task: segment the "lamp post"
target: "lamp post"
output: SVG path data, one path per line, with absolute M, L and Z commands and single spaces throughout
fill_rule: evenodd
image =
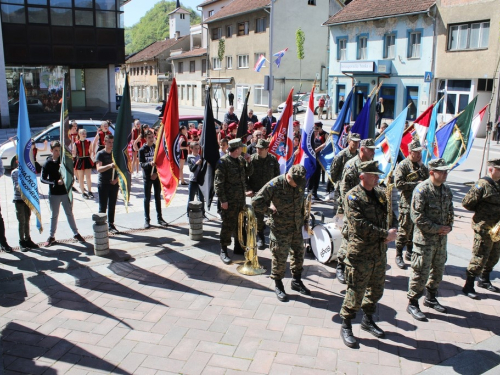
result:
M 269 108 L 272 108 L 272 95 L 274 83 L 273 72 L 272 51 L 273 53 L 273 30 L 274 32 L 273 24 L 274 8 L 274 4 L 276 0 L 271 0 L 270 20 L 269 31 L 269 48 L 270 52 L 269 61 L 270 67 L 269 71 L 268 92 L 269 92 L 268 96 L 268 100 Z

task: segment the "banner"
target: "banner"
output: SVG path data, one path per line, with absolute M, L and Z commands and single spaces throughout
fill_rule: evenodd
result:
M 433 153 L 437 124 L 437 114 L 441 101 L 444 99 L 444 95 L 434 106 L 433 108 L 428 130 L 426 135 L 425 142 L 421 143 L 425 148 L 422 155 L 422 162 L 427 166 L 432 157 Z
M 280 118 L 277 123 L 275 131 L 271 139 L 269 147 L 269 152 L 276 157 L 280 166 L 280 174 L 286 173 L 293 163 L 293 87 L 290 91 Z
M 301 126 L 302 137 L 301 138 L 301 145 L 300 150 L 297 156 L 298 163 L 296 163 L 304 166 L 306 170 L 306 180 L 307 182 L 314 173 L 316 169 L 316 154 L 312 144 L 312 138 L 314 131 L 314 90 L 315 82 L 312 89 L 310 94 L 308 106 L 306 110 L 305 118 L 304 122 Z
M 456 167 L 465 162 L 468 157 L 474 141 L 487 108 L 488 108 L 489 104 L 488 104 L 482 108 L 472 121 L 467 149 L 465 153 L 460 159 L 455 166 Z

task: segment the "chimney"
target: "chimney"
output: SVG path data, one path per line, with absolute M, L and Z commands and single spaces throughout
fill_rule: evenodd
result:
M 180 37 L 180 31 L 176 31 L 175 35 L 175 39 L 178 40 Z

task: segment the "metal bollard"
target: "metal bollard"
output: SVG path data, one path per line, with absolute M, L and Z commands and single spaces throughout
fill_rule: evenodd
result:
M 202 211 L 203 203 L 198 201 L 190 201 L 188 205 L 189 209 L 189 238 L 192 240 L 198 241 L 202 240 L 203 236 L 203 215 Z
M 108 216 L 104 213 L 92 214 L 92 220 L 96 223 L 93 224 L 94 236 L 94 251 L 95 255 L 100 256 L 104 256 L 109 254 L 109 245 L 108 226 L 106 222 Z

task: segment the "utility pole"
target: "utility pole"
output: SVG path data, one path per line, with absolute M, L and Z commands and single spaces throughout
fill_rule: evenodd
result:
M 270 33 L 269 40 L 269 49 L 270 53 L 269 60 L 270 67 L 269 71 L 269 75 L 268 90 L 269 94 L 268 96 L 269 108 L 272 108 L 272 95 L 274 83 L 273 72 L 273 63 L 272 59 L 273 51 L 273 32 L 274 28 L 273 26 L 274 8 L 274 4 L 276 0 L 271 0 L 270 22 L 269 29 L 269 35 Z

